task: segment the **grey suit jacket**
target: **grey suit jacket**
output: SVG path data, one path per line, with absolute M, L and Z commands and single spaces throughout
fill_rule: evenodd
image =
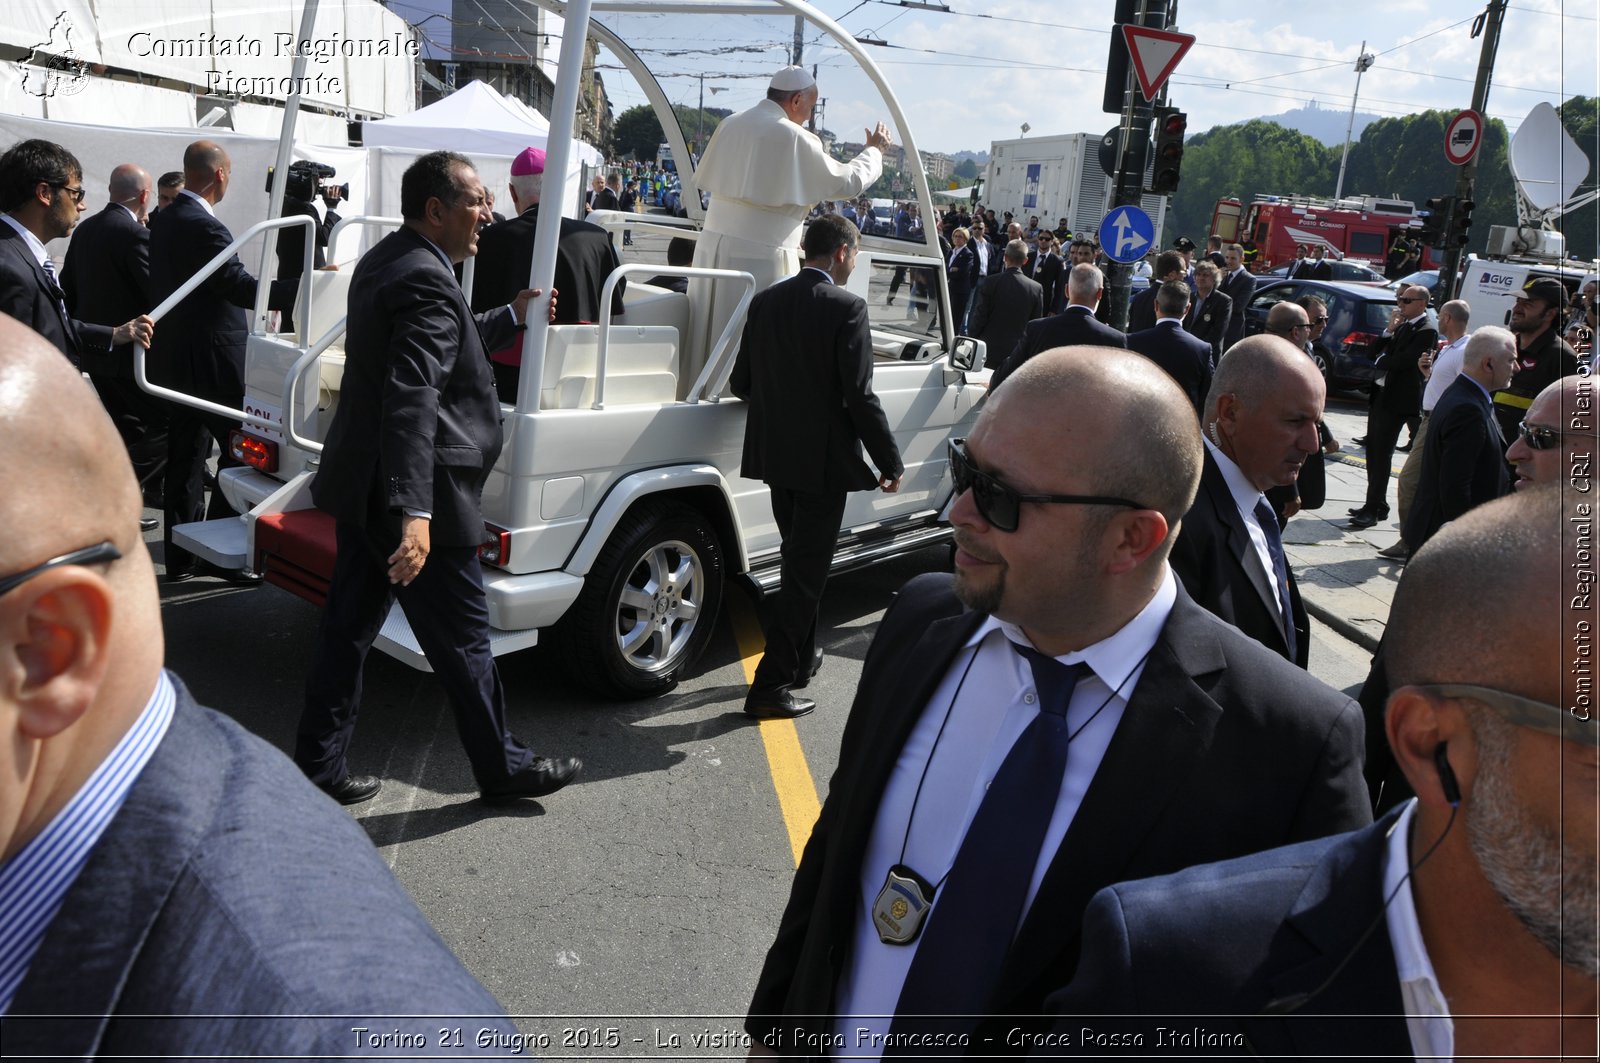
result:
M 967 332 L 975 338 L 984 340 L 991 355 L 997 358 L 1008 356 L 1016 347 L 1026 325 L 1044 315 L 1044 294 L 1042 284 L 1023 275 L 1020 269 L 1007 269 L 999 274 L 986 278 L 979 287 L 978 300 Z
M 1370 822 L 1369 800 L 1361 772 L 1364 723 L 1357 703 L 1304 674 L 1194 604 L 1180 586 L 1178 599 L 1131 693 L 1126 711 L 1015 940 L 988 1008 L 996 1017 L 978 1025 L 973 1051 L 1002 1052 L 1011 1016 L 1038 1015 L 1047 994 L 1068 982 L 1078 960 L 1080 916 L 1093 894 L 1108 885 L 1355 828 Z M 885 787 L 903 746 L 948 668 L 984 615 L 964 609 L 953 593 L 950 575 L 918 576 L 900 591 L 873 639 L 841 743 L 839 761 L 751 1003 L 744 1028 L 756 1039 L 780 1032 L 784 1048 L 794 1047 L 793 1032 L 829 1033 L 835 989 L 849 956 L 860 907 L 860 867 Z
M 461 966 L 379 857 L 362 828 L 304 778 L 285 756 L 229 719 L 199 706 L 176 679 L 178 698 L 171 726 L 69 891 L 4 1020 L 6 1056 L 203 1056 L 223 1051 L 233 1054 L 347 1056 L 358 1051 L 351 1034 L 353 1024 L 384 1030 L 407 1020 L 362 1018 L 410 1014 L 487 1015 L 471 1025 L 513 1030 L 495 999 Z M 439 1022 L 410 1020 L 435 1052 Z

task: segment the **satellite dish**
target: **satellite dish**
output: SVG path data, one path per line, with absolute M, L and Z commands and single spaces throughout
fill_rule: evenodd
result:
M 1536 105 L 1519 127 L 1510 144 L 1510 165 L 1517 187 L 1529 204 L 1539 211 L 1547 211 L 1567 203 L 1590 171 L 1590 160 L 1564 128 L 1556 111 L 1550 104 L 1542 102 Z

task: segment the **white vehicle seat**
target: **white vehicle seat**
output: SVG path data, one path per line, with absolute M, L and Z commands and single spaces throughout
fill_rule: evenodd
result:
M 352 272 L 348 270 L 334 271 L 318 270 L 311 274 L 312 311 L 308 320 L 303 306 L 297 306 L 296 321 L 306 321 L 308 326 L 306 332 L 308 344 L 313 344 L 346 315 Z M 342 353 L 342 336 L 335 341 L 330 350 L 337 349 Z
M 619 320 L 625 324 L 648 326 L 666 325 L 675 328 L 680 338 L 689 336 L 690 304 L 686 294 L 640 281 L 630 280 L 624 293 L 624 313 Z M 680 352 L 675 368 L 683 384 L 681 390 L 686 391 L 694 380 L 684 377 L 684 367 L 687 363 Z
M 607 405 L 667 403 L 676 399 L 679 329 L 669 325 L 637 325 L 612 326 L 608 347 L 604 400 Z M 575 409 L 588 407 L 594 402 L 600 325 L 551 325 L 548 332 L 540 394 L 540 409 Z

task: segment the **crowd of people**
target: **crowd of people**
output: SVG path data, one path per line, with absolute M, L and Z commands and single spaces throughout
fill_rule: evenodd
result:
M 1362 705 L 1309 674 L 1310 630 L 1281 530 L 1314 493 L 1307 470 L 1331 448 L 1314 348 L 1328 317 L 1318 299 L 1279 305 L 1262 334 L 1243 338 L 1241 308 L 1254 286 L 1241 245 L 1174 247 L 1154 259 L 1144 327 L 1126 334 L 1097 319 L 1105 284 L 1092 242 L 1042 225 L 958 212 L 941 220 L 962 321 L 995 338 L 997 372 L 969 435 L 948 440 L 954 571 L 917 576 L 889 604 L 864 663 L 829 792 L 802 858 L 744 1022 L 756 1056 L 943 1056 L 1050 1051 L 1097 1029 L 1157 1055 L 1174 1016 L 1210 1016 L 1177 1045 L 1223 1056 L 1594 1057 L 1600 962 L 1592 685 L 1566 654 L 1600 622 L 1591 596 L 1565 596 L 1561 574 L 1591 546 L 1561 483 L 1595 442 L 1594 397 L 1559 334 L 1568 317 L 1561 284 L 1535 279 L 1520 294 L 1508 329 L 1478 327 L 1452 302 L 1429 324 L 1426 289 L 1407 289 L 1379 347 L 1386 379 L 1369 421 L 1369 514 L 1387 495 L 1388 447 L 1434 392 L 1405 536 L 1410 559 Z M 577 758 L 539 756 L 508 730 L 477 556 L 483 486 L 503 444 L 495 379 L 529 314 L 586 316 L 616 252 L 596 226 L 562 224 L 555 294 L 514 284 L 467 302 L 453 268 L 504 241 L 505 277 L 527 277 L 545 157 L 531 148 L 512 167 L 513 217 L 499 223 L 471 159 L 443 150 L 416 159 L 401 182 L 402 225 L 363 256 L 351 278 L 345 376 L 312 499 L 337 525 L 337 560 L 290 761 L 192 697 L 163 666 L 156 578 L 137 528 L 141 483 L 81 374 L 87 357 L 145 345 L 184 390 L 237 406 L 244 318 L 257 284 L 236 259 L 156 324 L 143 314 L 230 239 L 212 211 L 231 181 L 226 151 L 198 140 L 184 155 L 184 187 L 148 233 L 149 290 L 125 320 L 96 323 L 68 306 L 42 242 L 70 231 L 86 198 L 78 161 L 56 146 L 28 141 L 0 161 L 0 346 L 0 515 L 0 747 L 0 1001 L 8 1054 L 347 1054 L 352 1017 L 500 1013 L 497 1003 L 449 953 L 363 836 L 331 802 L 369 801 L 383 784 L 348 768 L 365 658 L 390 603 L 398 600 L 444 686 L 481 796 L 497 802 L 551 794 L 579 776 Z M 817 613 L 848 491 L 898 491 L 904 463 L 875 394 L 866 303 L 848 290 L 862 228 L 833 212 L 801 224 L 818 200 L 856 200 L 881 172 L 882 124 L 854 161 L 829 160 L 799 123 L 818 98 L 812 74 L 793 66 L 774 75 L 765 101 L 721 124 L 702 161 L 713 204 L 693 260 L 760 272 L 729 386 L 748 403 L 741 474 L 767 483 L 783 544 L 783 577 L 744 712 L 757 720 L 796 719 L 818 708 L 799 691 L 818 670 Z M 203 500 L 194 472 L 221 426 L 174 410 L 168 418 L 167 518 L 196 516 Z M 689 285 L 701 329 L 713 335 L 732 312 L 713 284 Z M 150 177 L 119 170 L 112 206 L 139 219 Z M 116 1016 L 198 1015 L 184 1024 L 119 1021 Z

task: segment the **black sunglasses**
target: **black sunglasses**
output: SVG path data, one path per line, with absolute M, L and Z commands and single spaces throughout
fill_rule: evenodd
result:
M 119 560 L 122 556 L 115 546 L 108 540 L 97 545 L 77 550 L 51 559 L 17 574 L 0 578 L 0 596 L 7 594 L 28 581 L 54 568 L 72 565 L 94 565 Z
M 1553 428 L 1531 425 L 1523 421 L 1518 424 L 1518 432 L 1521 439 L 1533 450 L 1546 450 L 1559 448 L 1563 432 Z
M 984 520 L 999 531 L 1014 532 L 1018 526 L 1021 503 L 1111 505 L 1135 509 L 1149 508 L 1136 502 L 1118 497 L 1091 495 L 1050 495 L 1022 494 L 974 466 L 966 453 L 964 437 L 948 441 L 950 469 L 956 496 L 971 489 L 975 506 Z
M 64 184 L 56 184 L 51 186 L 66 192 L 72 197 L 76 205 L 80 205 L 84 202 L 86 195 L 86 188 L 82 186 L 74 187 Z

